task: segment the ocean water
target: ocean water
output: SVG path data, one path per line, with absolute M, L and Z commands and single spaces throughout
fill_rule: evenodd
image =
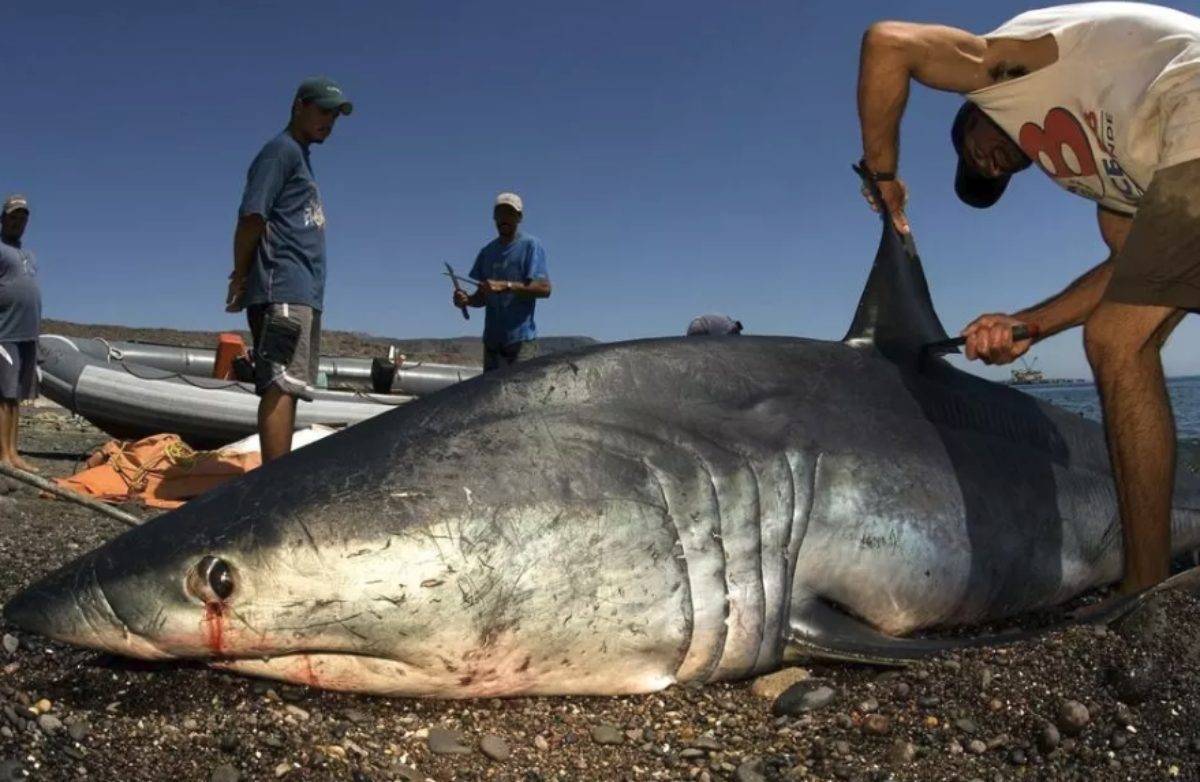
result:
M 1168 389 L 1174 413 L 1178 440 L 1200 440 L 1200 375 L 1168 379 Z M 1099 399 L 1094 385 L 1089 384 L 1053 385 L 1027 385 L 1017 386 L 1020 390 L 1097 421 L 1101 420 L 1101 413 Z

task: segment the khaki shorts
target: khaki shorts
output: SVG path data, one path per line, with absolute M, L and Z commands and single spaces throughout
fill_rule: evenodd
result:
M 1155 175 L 1141 201 L 1126 242 L 1114 261 L 1113 275 L 1104 295 L 1105 300 L 1127 304 L 1167 306 L 1181 309 L 1200 310 L 1200 160 L 1193 160 L 1160 169 Z
M 255 386 L 257 394 L 262 395 L 272 386 L 278 386 L 283 393 L 311 401 L 311 388 L 317 377 L 320 345 L 320 312 L 306 305 L 276 303 L 251 306 L 246 310 L 254 345 Z M 267 325 L 272 317 L 290 318 L 299 324 L 299 334 L 290 358 L 286 363 L 269 359 L 264 353 L 264 340 L 269 337 Z

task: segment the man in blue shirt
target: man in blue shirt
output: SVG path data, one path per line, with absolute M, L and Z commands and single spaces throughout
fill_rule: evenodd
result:
M 498 237 L 481 249 L 469 274 L 470 278 L 478 282 L 478 289 L 471 295 L 456 290 L 453 300 L 454 306 L 486 307 L 484 334 L 484 372 L 491 371 L 535 356 L 537 331 L 534 316 L 536 299 L 549 297 L 551 293 L 544 248 L 536 237 L 517 231 L 523 217 L 523 202 L 517 194 L 506 192 L 497 196 L 493 211 Z
M 37 268 L 33 254 L 21 245 L 29 216 L 28 203 L 24 196 L 12 195 L 6 199 L 0 212 L 0 463 L 23 470 L 36 471 L 19 456 L 17 446 L 20 400 L 36 398 L 37 387 L 36 376 L 37 341 L 40 329 L 41 295 L 37 280 Z
M 305 79 L 295 93 L 288 127 L 264 146 L 249 168 L 234 239 L 234 269 L 231 275 L 225 310 L 233 312 L 246 308 L 254 343 L 256 392 L 261 396 L 257 419 L 264 463 L 290 452 L 297 397 L 312 400 L 307 389 L 315 381 L 319 356 L 320 324 L 326 273 L 325 214 L 309 158 L 309 146 L 327 140 L 339 115 L 350 114 L 353 107 L 337 84 L 326 77 Z

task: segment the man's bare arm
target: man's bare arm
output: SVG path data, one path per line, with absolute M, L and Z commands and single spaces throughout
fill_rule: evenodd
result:
M 511 290 L 521 296 L 528 298 L 547 298 L 551 295 L 552 287 L 550 281 L 546 279 L 539 279 L 524 283 L 511 283 Z
M 993 83 L 988 71 L 988 43 L 986 39 L 963 30 L 946 26 L 887 21 L 873 24 L 865 33 L 862 41 L 858 87 L 858 103 L 865 159 L 872 172 L 893 172 L 897 169 L 899 127 L 909 92 L 911 78 L 931 88 L 962 93 L 970 92 Z
M 258 245 L 265 228 L 265 220 L 260 214 L 240 215 L 235 231 L 233 246 L 233 270 L 231 274 L 226 306 L 227 311 L 236 312 L 243 308 L 241 301 L 244 294 L 245 282 L 253 263 Z

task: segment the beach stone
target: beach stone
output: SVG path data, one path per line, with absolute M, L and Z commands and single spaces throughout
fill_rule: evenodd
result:
M 807 669 L 799 667 L 789 667 L 768 675 L 761 676 L 755 679 L 750 688 L 751 693 L 760 698 L 773 701 L 794 684 L 811 678 L 811 674 Z
M 890 746 L 888 754 L 888 758 L 891 763 L 897 765 L 901 765 L 911 762 L 915 757 L 916 753 L 916 749 L 915 745 L 902 739 L 898 739 Z
M 987 750 L 987 745 L 982 741 L 978 739 L 971 739 L 966 745 L 966 751 L 971 754 L 976 755 L 983 755 Z
M 1058 728 L 1068 736 L 1077 736 L 1082 732 L 1090 720 L 1089 710 L 1082 703 L 1072 700 L 1066 700 L 1060 707 L 1057 722 Z
M 890 730 L 891 724 L 889 718 L 880 714 L 869 714 L 863 722 L 863 731 L 869 734 L 876 735 L 886 735 Z
M 1132 710 L 1126 705 L 1122 703 L 1117 703 L 1114 709 L 1114 720 L 1123 727 L 1126 727 L 1134 724 L 1134 716 Z
M 426 776 L 413 767 L 402 764 L 394 767 L 395 770 L 398 775 L 398 779 L 402 782 L 425 782 Z
M 737 768 L 734 775 L 736 782 L 766 782 L 767 779 L 764 773 L 765 767 L 761 758 L 748 758 L 741 763 Z
M 624 743 L 624 736 L 618 728 L 608 724 L 601 724 L 591 728 L 590 732 L 592 740 L 597 744 L 604 745 L 616 745 Z
M 819 680 L 807 680 L 796 683 L 790 687 L 777 698 L 772 707 L 772 713 L 777 716 L 788 715 L 796 715 L 820 709 L 832 703 L 837 698 L 834 690 Z
M 867 698 L 859 703 L 857 709 L 864 714 L 869 714 L 878 711 L 880 706 L 878 700 L 874 698 Z
M 542 752 L 547 752 L 550 748 L 549 743 L 545 737 L 539 734 L 534 737 L 533 741 L 535 748 Z
M 969 718 L 961 718 L 955 720 L 953 724 L 957 730 L 968 735 L 973 735 L 977 733 L 979 729 L 976 723 Z
M 371 721 L 371 717 L 367 713 L 351 708 L 346 710 L 342 713 L 345 719 L 354 724 L 363 724 Z
M 63 724 L 59 718 L 52 714 L 42 714 L 37 718 L 37 723 L 40 729 L 48 735 L 54 735 L 63 729 Z
M 1146 643 L 1162 637 L 1169 631 L 1166 613 L 1160 594 L 1149 598 L 1141 605 L 1125 616 L 1112 623 L 1112 629 L 1125 639 L 1135 642 Z
M 1042 727 L 1037 736 L 1037 744 L 1040 751 L 1046 755 L 1058 748 L 1061 742 L 1061 736 L 1059 730 L 1054 724 L 1047 722 Z
M 490 759 L 497 761 L 505 761 L 511 756 L 511 752 L 506 741 L 501 737 L 491 734 L 485 734 L 480 740 L 479 747 L 481 752 Z
M 286 712 L 302 721 L 307 721 L 311 716 L 309 712 L 291 703 L 287 703 L 284 708 Z
M 15 654 L 19 648 L 19 639 L 15 636 L 8 633 L 4 634 L 0 643 L 3 647 L 4 651 L 9 655 Z
M 427 741 L 430 751 L 436 754 L 469 754 L 472 750 L 467 744 L 466 737 L 461 732 L 440 727 L 430 728 Z
M 282 762 L 275 767 L 274 772 L 274 776 L 277 778 L 281 778 L 290 773 L 293 769 L 292 763 L 286 762 Z
M 240 782 L 240 774 L 236 768 L 229 764 L 223 764 L 214 768 L 210 776 L 210 782 Z

